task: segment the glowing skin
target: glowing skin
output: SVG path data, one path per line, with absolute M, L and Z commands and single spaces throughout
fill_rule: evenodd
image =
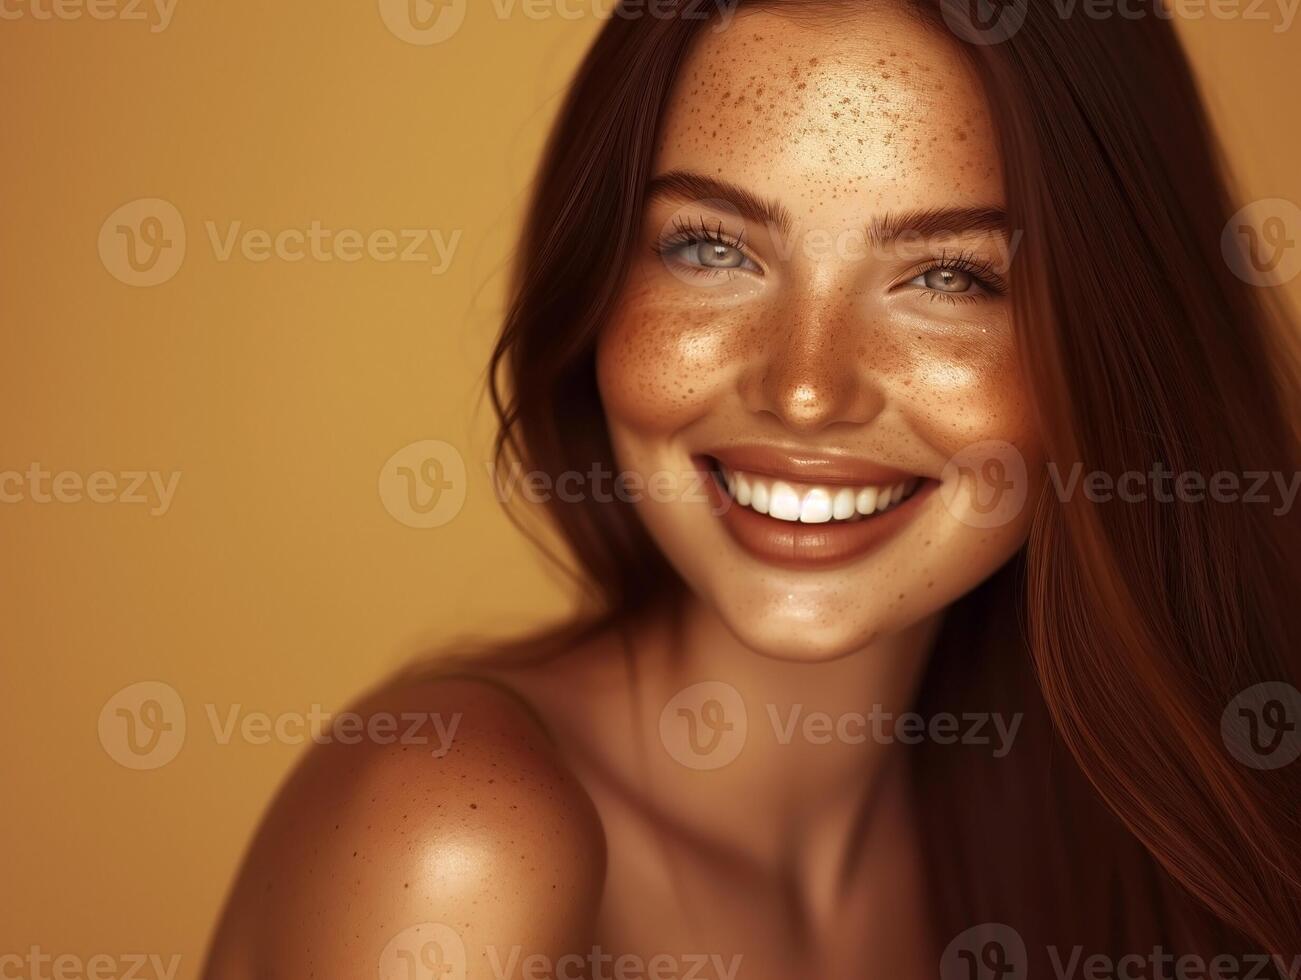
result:
M 831 21 L 747 10 L 722 31 L 703 30 L 675 86 L 656 159 L 657 183 L 627 287 L 598 344 L 598 378 L 620 466 L 643 476 L 693 474 L 713 456 L 744 472 L 799 469 L 810 485 L 916 487 L 893 511 L 837 526 L 814 507 L 803 525 L 754 512 L 718 514 L 718 494 L 648 495 L 637 505 L 652 535 L 692 589 L 683 624 L 653 614 L 531 666 L 483 666 L 497 684 L 455 678 L 395 686 L 370 702 L 370 709 L 464 714 L 451 754 L 437 763 L 409 746 L 331 746 L 315 751 L 275 804 L 248 859 L 214 949 L 207 980 L 262 976 L 369 976 L 413 922 L 452 923 L 469 949 L 470 977 L 504 976 L 492 955 L 605 951 L 651 965 L 660 956 L 709 953 L 740 967 L 739 980 L 930 976 L 948 937 L 931 936 L 906 754 L 875 738 L 813 738 L 788 719 L 907 712 L 943 609 L 1002 564 L 1026 537 L 1028 508 L 985 530 L 945 462 L 972 443 L 1010 442 L 1034 474 L 1039 456 L 1004 299 L 975 288 L 968 269 L 940 269 L 958 256 L 993 282 L 1009 278 L 1010 243 L 988 229 L 898 243 L 888 235 L 906 215 L 952 209 L 983 224 L 1002 206 L 999 163 L 979 87 L 948 40 L 892 9 L 870 5 L 870 13 Z M 745 707 L 750 721 L 735 758 L 716 768 L 696 767 L 672 709 L 678 696 L 708 682 Z M 784 211 L 789 230 L 741 215 L 745 208 L 693 201 L 703 178 L 725 181 Z M 771 560 L 788 535 L 804 563 Z
M 1015 445 L 1034 473 L 1038 450 L 1024 386 L 1017 369 L 1007 299 L 996 295 L 937 295 L 938 271 L 918 285 L 915 280 L 943 256 L 968 253 L 1006 279 L 1012 246 L 1002 234 L 984 231 L 871 248 L 862 231 L 892 215 L 946 208 L 1003 208 L 1003 193 L 992 129 L 977 80 L 954 55 L 912 46 L 897 32 L 823 30 L 813 58 L 807 46 L 780 43 L 779 38 L 816 27 L 772 14 L 742 15 L 729 31 L 704 34 L 681 78 L 663 129 L 655 173 L 685 172 L 721 179 L 784 207 L 792 223 L 787 233 L 739 216 L 734 208 L 662 194 L 648 209 L 639 257 L 617 314 L 599 344 L 599 380 L 620 466 L 643 473 L 690 471 L 694 455 L 741 442 L 861 459 L 939 481 L 947 461 L 969 445 L 994 440 Z M 750 648 L 783 658 L 818 659 L 845 654 L 935 614 L 989 575 L 1024 542 L 1030 509 L 1000 527 L 984 529 L 966 523 L 933 491 L 910 519 L 871 552 L 839 567 L 792 571 L 755 558 L 738 545 L 700 500 L 640 501 L 641 514 L 662 549 L 692 587 Z M 705 227 L 743 245 L 717 253 L 732 269 L 692 269 L 690 244 L 667 256 L 654 252 L 662 232 Z

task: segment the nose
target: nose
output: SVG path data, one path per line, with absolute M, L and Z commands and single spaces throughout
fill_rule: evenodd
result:
M 802 301 L 782 311 L 763 331 L 768 341 L 741 382 L 742 400 L 751 412 L 775 416 L 788 430 L 809 435 L 837 424 L 866 424 L 879 414 L 886 401 L 865 357 L 866 326 L 840 305 L 817 301 L 806 294 Z

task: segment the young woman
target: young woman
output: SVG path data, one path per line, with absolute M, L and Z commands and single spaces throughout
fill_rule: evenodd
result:
M 1217 157 L 1188 67 L 1158 3 L 1136 3 L 1107 18 L 1036 1 L 975 21 L 964 7 L 890 0 L 746 2 L 737 7 L 665 1 L 612 16 L 579 73 L 538 176 L 509 317 L 494 360 L 503 457 L 557 481 L 548 511 L 593 598 L 591 616 L 511 649 L 446 660 L 386 685 L 360 708 L 369 718 L 436 716 L 455 726 L 449 752 L 401 738 L 317 747 L 281 793 L 255 842 L 218 933 L 208 976 L 383 977 L 941 977 L 1116 976 L 1237 976 L 1291 970 L 1301 949 L 1301 769 L 1296 742 L 1301 543 L 1285 492 L 1298 468 L 1295 364 L 1261 287 L 1245 282 Z M 618 492 L 595 485 L 599 473 L 619 473 Z

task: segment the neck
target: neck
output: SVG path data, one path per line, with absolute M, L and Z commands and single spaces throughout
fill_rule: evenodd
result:
M 657 630 L 638 656 L 643 715 L 655 748 L 650 761 L 660 800 L 674 809 L 667 815 L 686 832 L 766 865 L 794 863 L 836 867 L 863 836 L 864 827 L 883 806 L 879 799 L 902 786 L 900 747 L 891 734 L 891 721 L 909 710 L 937 632 L 939 617 L 828 662 L 802 662 L 762 656 L 745 647 L 707 605 L 689 598 L 675 629 Z

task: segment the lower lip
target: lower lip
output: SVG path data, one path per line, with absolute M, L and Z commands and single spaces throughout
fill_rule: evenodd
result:
M 735 502 L 711 472 L 708 484 L 715 511 L 734 540 L 751 555 L 770 564 L 797 569 L 827 568 L 850 562 L 867 554 L 901 529 L 919 509 L 925 499 L 937 484 L 926 479 L 909 498 L 884 513 L 849 521 L 812 524 L 784 521 L 761 514 Z

